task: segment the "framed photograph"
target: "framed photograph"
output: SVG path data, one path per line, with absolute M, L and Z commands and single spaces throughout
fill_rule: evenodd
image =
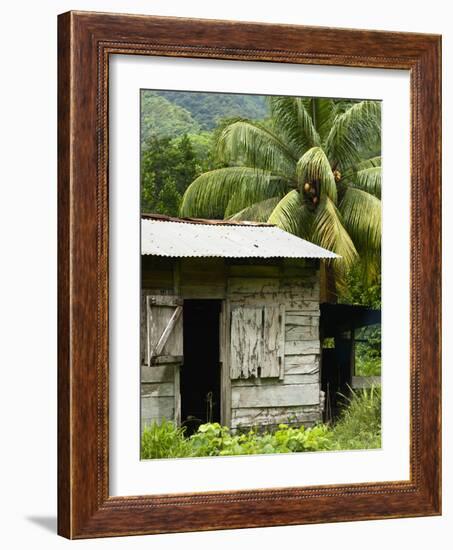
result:
M 59 310 L 58 531 L 67 539 L 435 515 L 441 514 L 440 242 L 441 130 L 440 37 L 433 35 L 80 12 L 59 15 Z

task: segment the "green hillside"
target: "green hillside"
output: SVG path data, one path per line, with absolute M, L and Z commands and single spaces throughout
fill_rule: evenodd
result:
M 141 137 L 144 144 L 154 137 L 167 137 L 171 138 L 185 134 L 195 133 L 199 133 L 201 129 L 200 125 L 192 116 L 190 112 L 182 107 L 151 91 L 145 90 L 141 96 Z
M 240 117 L 255 119 L 261 119 L 267 117 L 268 111 L 265 96 L 216 93 L 169 91 L 160 91 L 155 93 L 171 102 L 171 103 L 184 109 L 190 113 L 192 117 L 200 126 L 203 130 L 212 130 L 216 125 L 218 121 L 225 118 Z

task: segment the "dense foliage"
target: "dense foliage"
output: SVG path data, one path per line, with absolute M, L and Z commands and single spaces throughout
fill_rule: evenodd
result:
M 296 428 L 281 423 L 276 430 L 262 432 L 257 429 L 251 429 L 243 433 L 232 434 L 228 428 L 217 423 L 202 424 L 196 433 L 189 437 L 185 437 L 185 429 L 176 427 L 172 422 L 164 420 L 160 424 L 152 423 L 144 429 L 141 445 L 141 459 L 259 454 L 317 451 L 379 448 L 381 444 L 380 414 L 381 408 L 381 388 L 375 387 L 368 390 L 353 393 L 339 419 L 333 426 L 322 424 L 309 428 L 300 427 Z
M 203 165 L 197 158 L 191 139 L 186 135 L 172 139 L 168 137 L 159 138 L 155 137 L 148 138 L 146 145 L 142 150 L 141 167 L 141 196 L 142 204 L 140 209 L 144 212 L 152 212 L 169 215 L 177 215 L 183 194 L 187 187 L 188 183 L 202 171 Z M 200 150 L 203 145 L 198 144 Z

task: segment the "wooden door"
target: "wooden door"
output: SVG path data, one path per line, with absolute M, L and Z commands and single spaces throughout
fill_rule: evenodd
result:
M 142 301 L 142 322 L 141 333 L 142 337 L 141 348 L 142 361 L 141 374 L 141 399 L 142 427 L 152 422 L 161 422 L 164 418 L 180 425 L 180 368 L 183 362 L 183 324 L 182 299 L 176 296 L 162 295 L 151 295 L 144 293 Z

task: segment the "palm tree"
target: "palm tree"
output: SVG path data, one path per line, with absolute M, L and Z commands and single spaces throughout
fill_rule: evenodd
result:
M 183 197 L 180 215 L 222 219 L 266 221 L 339 254 L 343 261 L 333 263 L 337 284 L 351 266 L 360 261 L 369 276 L 378 272 L 381 241 L 381 212 L 380 101 L 350 101 L 315 98 L 270 97 L 270 119 L 262 123 L 241 119 L 228 124 L 217 137 L 217 154 L 224 167 L 203 173 L 190 184 Z

